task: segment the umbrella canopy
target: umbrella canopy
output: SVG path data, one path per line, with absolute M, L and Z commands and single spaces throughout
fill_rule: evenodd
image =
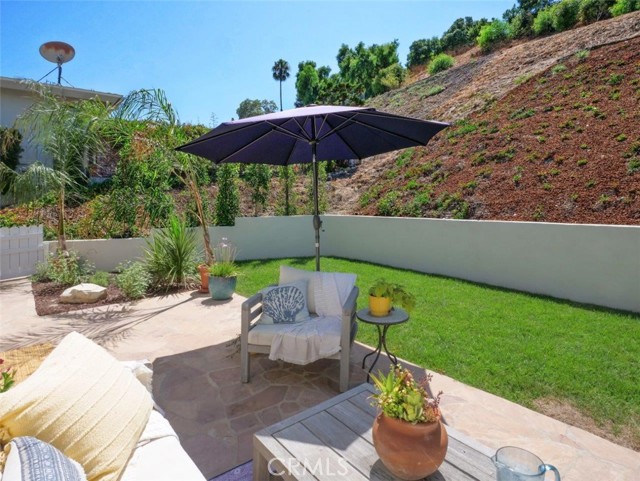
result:
M 203 136 L 176 149 L 180 151 L 201 156 L 217 163 L 257 163 L 286 166 L 291 164 L 312 163 L 314 175 L 314 226 L 316 233 L 316 269 L 319 270 L 320 244 L 319 232 L 321 225 L 318 209 L 317 174 L 317 161 L 359 159 L 404 148 L 425 145 L 432 137 L 450 124 L 440 122 L 420 120 L 377 111 L 372 108 L 333 106 L 310 106 L 223 123 Z

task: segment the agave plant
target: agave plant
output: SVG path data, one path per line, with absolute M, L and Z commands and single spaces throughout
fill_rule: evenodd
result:
M 196 275 L 194 268 L 197 255 L 195 235 L 187 226 L 185 221 L 172 214 L 166 228 L 158 232 L 153 236 L 151 241 L 147 241 L 147 247 L 145 253 L 147 268 L 153 279 L 153 284 L 166 289 L 176 286 L 187 287 L 195 281 Z

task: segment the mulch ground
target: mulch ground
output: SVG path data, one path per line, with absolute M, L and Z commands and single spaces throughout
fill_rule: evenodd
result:
M 39 316 L 61 313 L 83 309 L 105 305 L 125 302 L 129 300 L 117 286 L 113 285 L 108 286 L 107 291 L 107 297 L 100 301 L 94 303 L 72 304 L 59 303 L 60 296 L 67 287 L 58 284 L 53 282 L 33 282 L 32 287 L 34 296 L 36 311 Z

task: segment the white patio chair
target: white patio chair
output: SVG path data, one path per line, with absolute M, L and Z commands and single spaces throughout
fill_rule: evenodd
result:
M 310 316 L 309 320 L 293 324 L 264 324 L 260 322 L 260 317 L 263 312 L 263 293 L 259 292 L 242 303 L 241 330 L 241 382 L 250 382 L 250 353 L 269 354 L 271 359 L 280 359 L 302 365 L 307 364 L 321 358 L 338 359 L 340 363 L 339 385 L 341 393 L 349 389 L 349 366 L 351 346 L 355 337 L 358 326 L 355 314 L 358 289 L 355 285 L 356 276 L 351 274 L 316 272 L 295 269 L 281 265 L 279 286 L 298 281 L 307 281 L 307 303 Z M 309 358 L 300 359 L 300 351 L 306 354 Z M 322 333 L 322 339 L 318 340 L 318 332 Z M 333 293 L 336 297 L 326 298 Z M 323 344 L 320 349 L 317 344 Z

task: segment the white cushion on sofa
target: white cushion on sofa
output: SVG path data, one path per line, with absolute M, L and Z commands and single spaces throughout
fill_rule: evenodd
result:
M 157 481 L 207 481 L 197 467 L 181 446 L 178 437 L 168 422 L 161 414 L 154 410 L 150 415 L 149 420 L 133 453 L 119 481 L 146 481 L 150 480 Z

